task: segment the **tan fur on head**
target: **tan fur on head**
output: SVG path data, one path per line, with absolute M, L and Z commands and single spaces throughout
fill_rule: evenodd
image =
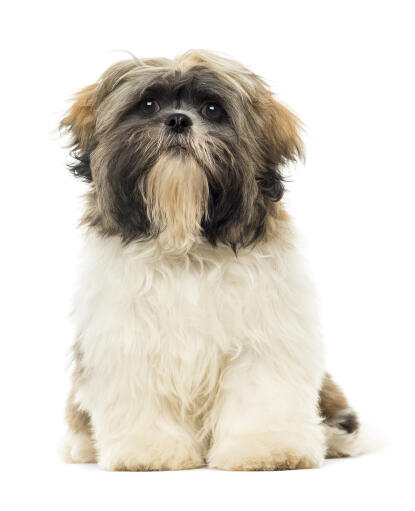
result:
M 95 137 L 96 125 L 98 109 L 104 100 L 117 86 L 122 78 L 130 71 L 137 66 L 138 60 L 124 61 L 115 64 L 105 71 L 96 83 L 90 85 L 82 89 L 73 95 L 71 105 L 61 122 L 60 127 L 70 132 L 72 136 L 72 141 L 78 150 L 83 151 L 87 151 Z
M 94 131 L 95 123 L 95 114 L 93 106 L 95 93 L 97 89 L 97 84 L 93 84 L 86 87 L 74 95 L 72 105 L 61 123 L 61 127 L 65 129 L 70 129 L 74 140 L 79 146 L 83 150 L 87 149 Z
M 204 50 L 192 50 L 176 57 L 172 65 L 180 71 L 186 71 L 195 66 L 206 66 L 232 87 L 240 92 L 243 102 L 241 106 L 250 110 L 252 115 L 258 114 L 256 129 L 260 128 L 262 132 L 262 141 L 256 140 L 258 142 L 265 142 L 271 150 L 269 156 L 271 161 L 281 163 L 301 157 L 304 150 L 300 134 L 303 125 L 300 120 L 291 110 L 275 99 L 264 81 L 257 75 L 238 62 L 221 55 Z
M 302 124 L 299 118 L 284 105 L 272 98 L 269 100 L 269 104 L 266 109 L 267 115 L 265 126 L 265 133 L 267 133 L 270 147 L 273 149 L 270 156 L 272 161 L 276 161 L 280 164 L 295 160 L 298 156 L 302 157 L 304 152 L 303 143 L 300 134 L 302 128 Z
M 193 243 L 200 234 L 201 221 L 206 208 L 208 193 L 208 183 L 205 175 L 200 167 L 193 158 L 182 154 L 175 155 L 163 154 L 151 170 L 146 181 L 144 196 L 146 197 L 148 214 L 157 230 L 162 236 L 163 244 L 168 248 L 185 248 Z

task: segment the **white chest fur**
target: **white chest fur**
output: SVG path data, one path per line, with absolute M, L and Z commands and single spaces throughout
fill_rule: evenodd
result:
M 238 257 L 228 248 L 203 247 L 188 255 L 162 254 L 155 242 L 125 246 L 116 238 L 104 239 L 89 235 L 86 244 L 85 256 L 75 308 L 75 315 L 85 367 L 111 371 L 111 365 L 125 355 L 139 364 L 143 357 L 159 365 L 159 372 L 164 375 L 177 369 L 176 361 L 181 367 L 178 376 L 182 382 L 191 371 L 191 382 L 220 365 L 220 357 L 235 356 L 246 346 L 260 351 L 268 350 L 290 350 L 301 349 L 305 356 L 309 349 L 315 350 L 314 296 L 293 249 L 281 251 L 274 244 L 239 253 Z M 300 327 L 298 323 L 298 315 L 304 316 Z
M 81 270 L 79 287 L 75 302 L 75 319 L 81 335 L 86 364 L 94 364 L 88 353 L 91 344 L 132 354 L 136 352 L 155 354 L 161 352 L 184 357 L 194 350 L 215 350 L 228 355 L 248 343 L 259 348 L 271 344 L 298 342 L 302 336 L 298 331 L 293 340 L 287 327 L 295 314 L 314 314 L 314 298 L 312 290 L 293 249 L 281 250 L 274 244 L 244 251 L 235 256 L 231 249 L 223 247 L 218 248 L 202 247 L 185 255 L 163 254 L 155 241 L 124 246 L 118 238 L 101 238 L 91 235 L 86 241 L 83 266 Z

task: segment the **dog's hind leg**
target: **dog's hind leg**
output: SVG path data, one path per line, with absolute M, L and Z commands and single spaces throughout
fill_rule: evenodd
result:
M 68 463 L 96 463 L 96 453 L 93 441 L 91 423 L 89 415 L 85 410 L 81 410 L 75 400 L 74 388 L 69 395 L 66 407 L 66 420 L 68 429 L 62 442 L 60 452 L 62 460 Z
M 89 413 L 81 408 L 76 398 L 77 393 L 83 373 L 82 364 L 81 365 L 82 358 L 78 342 L 74 343 L 72 356 L 73 354 L 74 369 L 72 379 L 72 388 L 67 400 L 66 406 L 65 417 L 67 425 L 67 431 L 60 446 L 60 455 L 64 462 L 71 463 L 92 463 L 96 462 L 96 451 L 94 446 L 92 426 Z
M 333 380 L 327 372 L 324 377 L 319 400 L 320 411 L 325 427 L 327 442 L 327 447 L 326 458 L 332 458 L 349 456 L 353 456 L 364 453 L 364 449 L 359 441 L 360 425 L 356 412 L 350 406 L 340 387 Z
M 96 453 L 93 441 L 91 424 L 88 412 L 81 410 L 79 406 L 75 401 L 75 392 L 73 388 L 69 396 L 66 407 L 66 420 L 68 429 L 61 445 L 61 456 L 63 460 L 68 463 L 92 463 L 96 462 Z

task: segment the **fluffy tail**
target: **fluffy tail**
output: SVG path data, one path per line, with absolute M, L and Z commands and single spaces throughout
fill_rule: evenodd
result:
M 356 412 L 350 407 L 346 398 L 338 385 L 334 382 L 329 374 L 325 374 L 320 394 L 319 406 L 326 432 L 327 444 L 326 458 L 335 458 L 349 456 L 356 456 L 373 451 L 376 447 L 371 436 L 366 429 L 361 427 Z

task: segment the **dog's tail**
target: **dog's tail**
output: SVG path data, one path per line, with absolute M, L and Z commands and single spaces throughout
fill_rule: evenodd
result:
M 372 435 L 364 428 L 360 424 L 356 413 L 350 406 L 340 387 L 333 381 L 330 375 L 326 372 L 320 392 L 319 405 L 322 418 L 326 433 L 327 447 L 326 458 L 335 458 L 349 456 L 356 456 L 376 450 L 378 446 Z

